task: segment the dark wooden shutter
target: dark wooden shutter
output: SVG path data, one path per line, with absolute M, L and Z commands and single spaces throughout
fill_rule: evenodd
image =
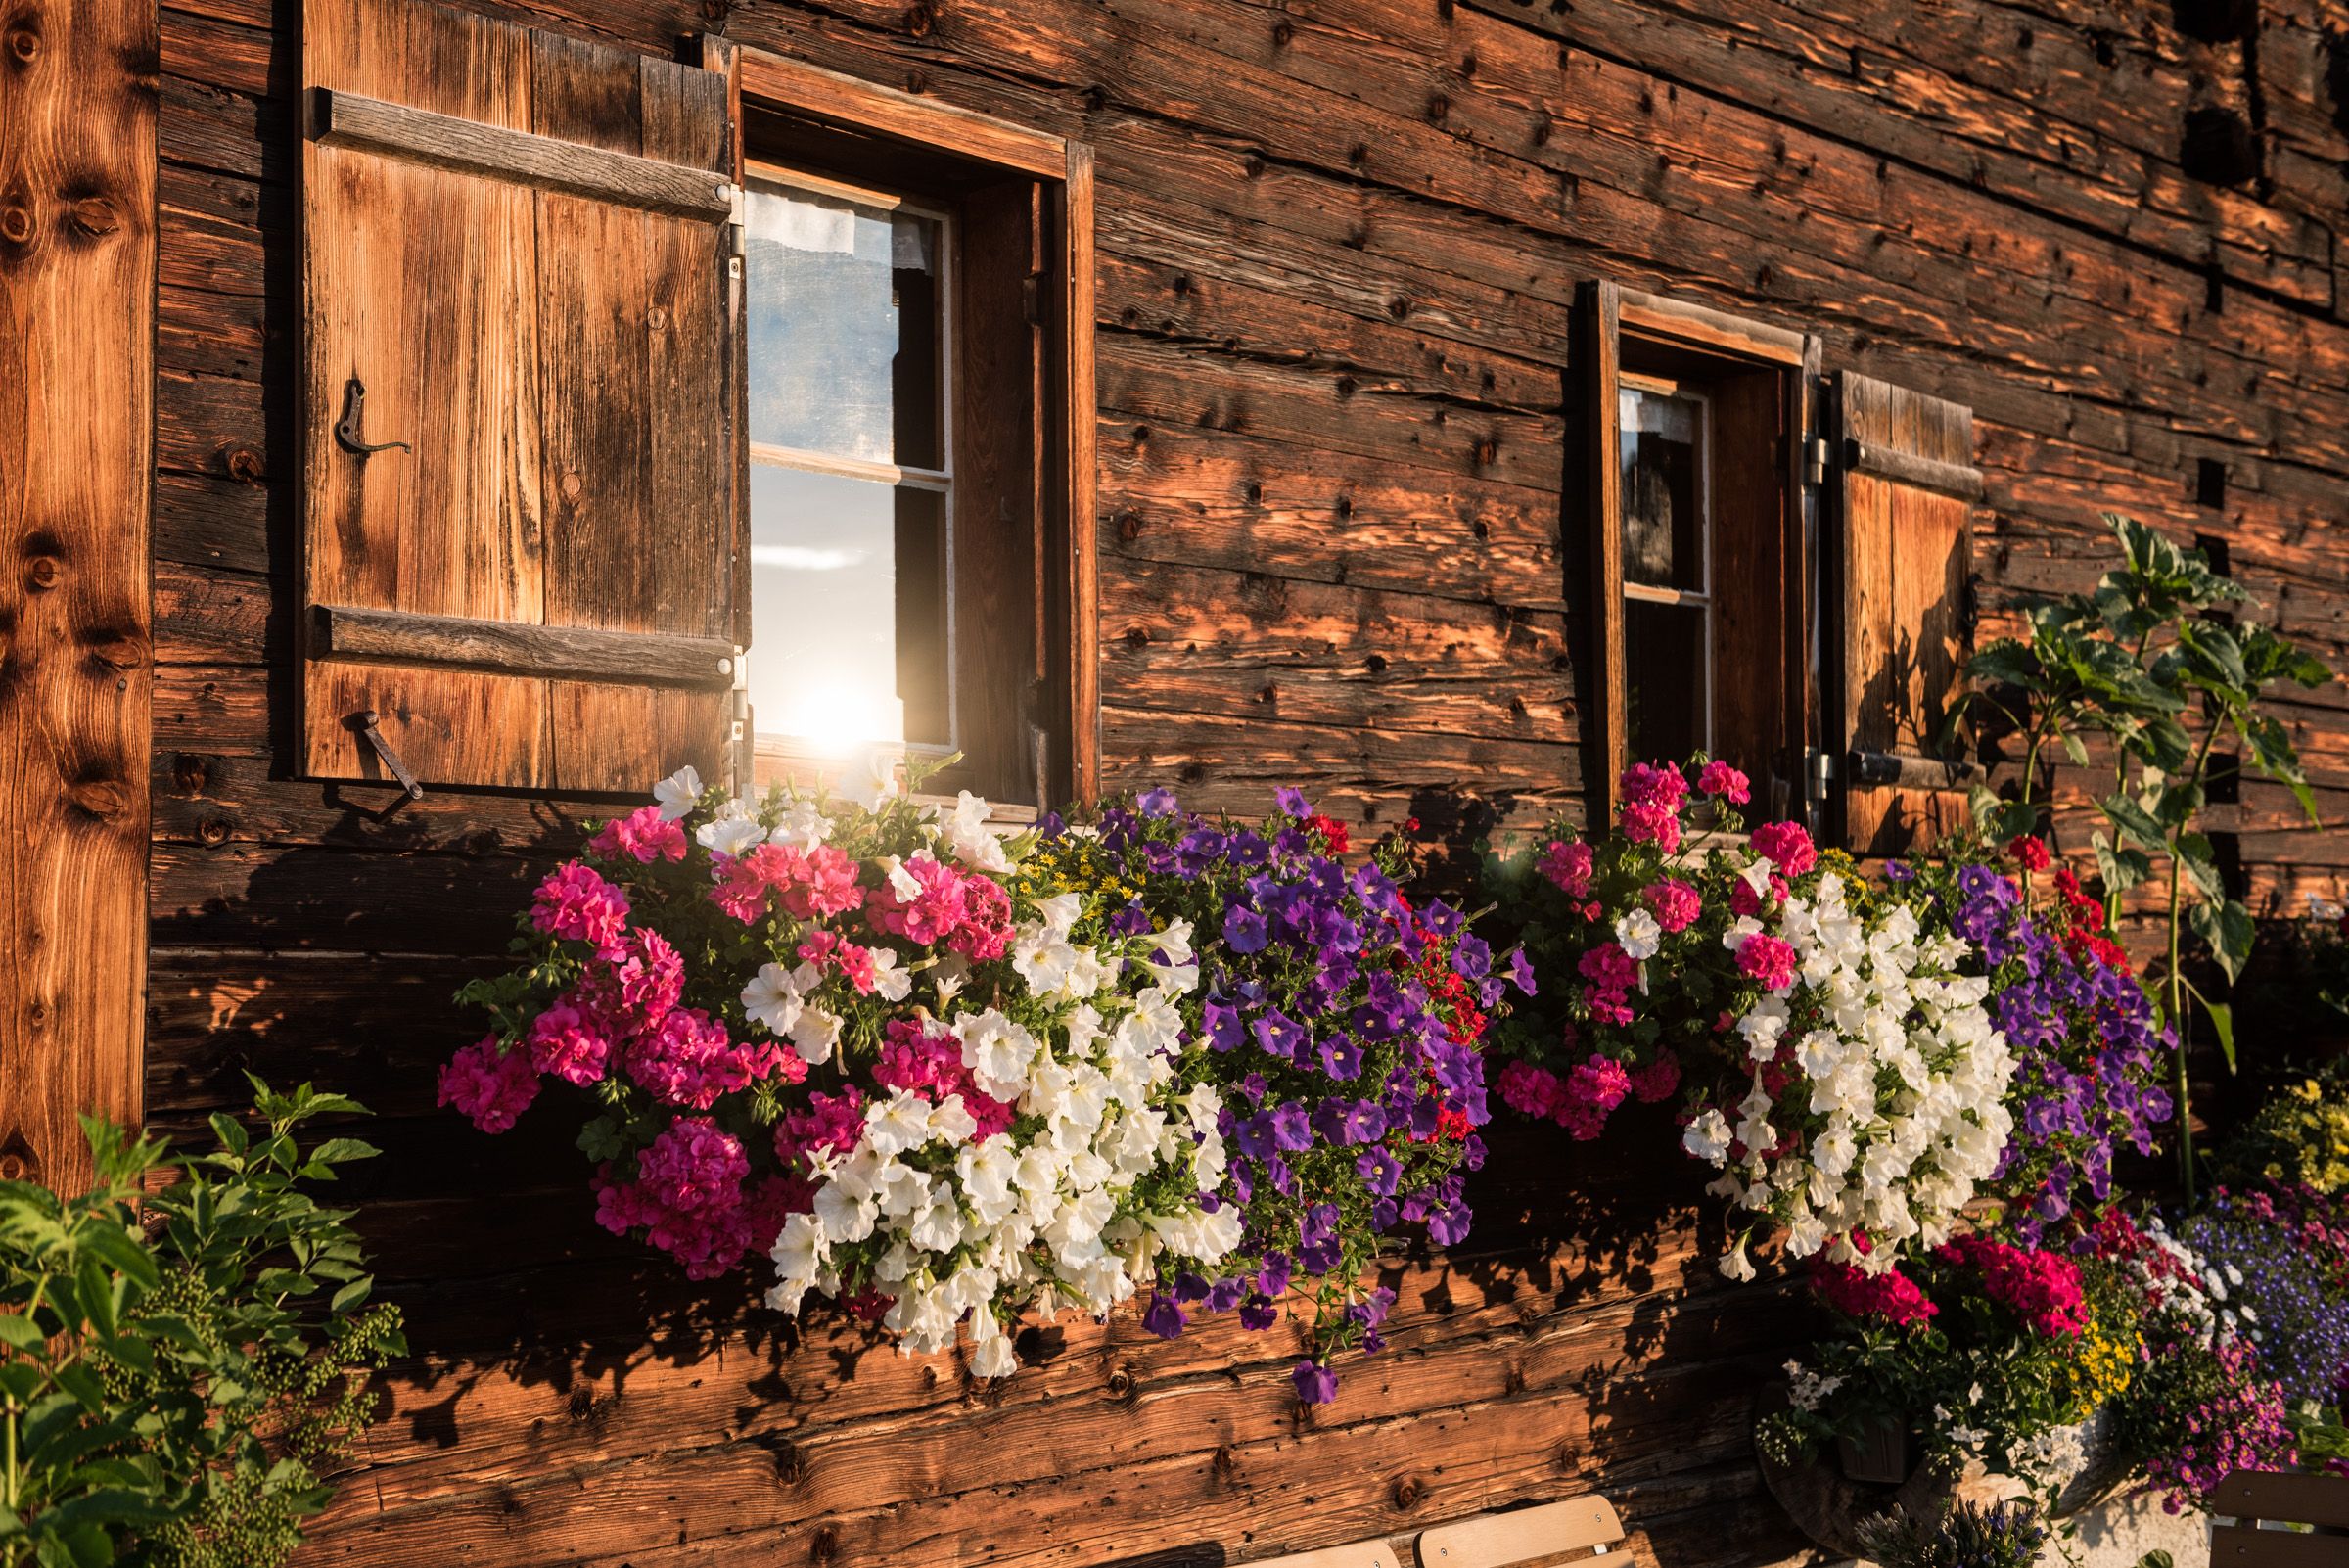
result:
M 373 711 L 385 741 L 425 783 L 630 791 L 689 761 L 715 777 L 727 727 L 745 561 L 731 385 L 740 297 L 729 221 L 730 125 L 726 81 L 720 74 L 406 0 L 307 0 L 303 56 L 308 122 L 303 164 L 305 613 L 301 732 L 305 772 L 330 779 L 387 776 L 359 716 Z M 337 432 L 363 388 L 361 428 Z M 408 444 L 361 456 L 355 439 Z
M 1938 731 L 1959 685 L 1971 643 L 1971 514 L 1984 486 L 1974 464 L 1971 409 L 1846 371 L 1833 381 L 1833 485 L 1843 566 L 1839 601 L 1844 755 L 1839 761 L 1845 847 L 1860 854 L 1896 854 L 1923 847 L 1935 832 L 1961 820 L 1965 807 L 1963 770 L 1946 765 Z

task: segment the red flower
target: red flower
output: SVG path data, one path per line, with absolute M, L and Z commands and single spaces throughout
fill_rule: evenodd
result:
M 2025 834 L 2013 838 L 2005 847 L 2005 853 L 2027 871 L 2036 872 L 2047 870 L 2052 858 L 2046 843 L 2035 835 Z

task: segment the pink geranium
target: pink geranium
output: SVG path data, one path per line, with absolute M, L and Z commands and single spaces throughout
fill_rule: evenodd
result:
M 1783 940 L 1766 933 L 1756 933 L 1747 937 L 1738 947 L 1736 957 L 1739 971 L 1771 991 L 1786 991 L 1794 985 L 1798 969 L 1797 953 L 1793 946 Z
M 630 906 L 626 894 L 580 860 L 567 861 L 546 877 L 533 894 L 531 919 L 537 930 L 561 939 L 585 941 L 600 950 L 617 950 L 622 942 Z
M 1872 1274 L 1855 1266 L 1823 1262 L 1814 1268 L 1812 1286 L 1828 1307 L 1856 1318 L 1877 1317 L 1899 1327 L 1921 1322 L 1937 1314 L 1938 1310 L 1915 1282 L 1896 1269 Z
M 1683 880 L 1667 878 L 1648 885 L 1641 893 L 1664 932 L 1676 934 L 1686 929 L 1702 913 L 1702 899 L 1697 890 Z
M 1590 845 L 1576 841 L 1552 841 L 1543 851 L 1538 866 L 1542 875 L 1574 899 L 1588 897 L 1594 866 L 1594 855 Z
M 895 1020 L 888 1026 L 880 1057 L 873 1070 L 874 1080 L 884 1087 L 920 1094 L 937 1105 L 957 1094 L 978 1126 L 975 1142 L 1009 1130 L 1016 1114 L 1016 1103 L 992 1098 L 978 1088 L 970 1069 L 963 1064 L 960 1040 L 952 1034 L 915 1020 Z
M 1751 840 L 1754 851 L 1768 859 L 1786 877 L 1798 877 L 1813 869 L 1817 862 L 1817 852 L 1809 833 L 1800 823 L 1785 821 L 1761 824 L 1752 831 Z
M 557 1076 L 572 1084 L 585 1085 L 603 1079 L 614 1045 L 599 1018 L 568 1002 L 559 1002 L 545 1010 L 532 1022 L 527 1042 L 530 1061 L 536 1072 Z
M 1750 801 L 1750 783 L 1747 775 L 1729 763 L 1717 760 L 1706 763 L 1699 775 L 1698 788 L 1705 793 L 1736 805 L 1744 805 Z
M 1681 824 L 1677 810 L 1652 802 L 1627 804 L 1622 812 L 1622 829 L 1626 837 L 1634 843 L 1653 843 L 1661 853 L 1668 854 L 1678 852 L 1681 840 Z
M 1634 1095 L 1642 1103 L 1657 1103 L 1670 1098 L 1679 1088 L 1682 1077 L 1679 1056 L 1666 1049 L 1652 1061 L 1630 1073 L 1630 1084 Z
M 2017 1247 L 1973 1233 L 1953 1239 L 1939 1250 L 1944 1259 L 1980 1271 L 1986 1292 L 2044 1334 L 2077 1337 L 2086 1331 L 2090 1318 L 2078 1267 L 2072 1260 L 2057 1253 Z
M 1576 1066 L 1566 1077 L 1555 1119 L 1579 1141 L 1597 1137 L 1610 1114 L 1631 1092 L 1631 1080 L 1619 1061 L 1594 1052 L 1586 1063 Z
M 591 853 L 612 861 L 625 856 L 647 865 L 655 860 L 681 861 L 687 853 L 687 839 L 677 822 L 663 818 L 659 806 L 647 806 L 608 823 L 590 843 Z
M 738 1043 L 730 1039 L 722 1023 L 699 1009 L 678 1009 L 666 1015 L 657 1026 L 636 1037 L 627 1049 L 625 1065 L 630 1078 L 664 1103 L 705 1111 L 722 1095 L 768 1079 L 794 1084 L 806 1077 L 806 1063 L 795 1053 L 783 1051 L 772 1039 Z
M 503 1051 L 495 1035 L 458 1050 L 438 1073 L 438 1105 L 455 1108 L 484 1132 L 497 1133 L 508 1130 L 538 1095 L 539 1078 L 525 1053 Z

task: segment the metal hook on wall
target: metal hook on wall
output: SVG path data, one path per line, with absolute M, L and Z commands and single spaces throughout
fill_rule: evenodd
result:
M 369 443 L 364 439 L 363 429 L 364 384 L 354 375 L 346 381 L 345 401 L 342 414 L 334 428 L 335 440 L 343 449 L 362 458 L 383 450 L 395 448 L 413 452 L 410 444 L 402 440 Z

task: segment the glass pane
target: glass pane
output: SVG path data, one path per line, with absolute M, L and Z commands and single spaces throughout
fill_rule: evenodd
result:
M 761 465 L 752 468 L 753 642 L 748 669 L 755 727 L 761 734 L 793 737 L 834 753 L 874 741 L 945 742 L 944 497 L 938 492 Z
M 1625 388 L 1619 393 L 1624 577 L 1629 582 L 1697 591 L 1705 590 L 1704 521 L 1701 511 L 1700 446 L 1704 410 L 1702 399 L 1684 394 L 1669 395 Z
M 747 205 L 747 305 L 749 329 L 750 431 L 752 440 L 870 461 L 935 469 L 944 467 L 941 369 L 941 225 L 937 220 L 833 196 L 770 186 L 751 189 Z
M 1625 603 L 1627 734 L 1631 761 L 1678 761 L 1708 746 L 1711 686 L 1707 637 L 1709 611 L 1703 606 L 1665 605 L 1628 599 Z

